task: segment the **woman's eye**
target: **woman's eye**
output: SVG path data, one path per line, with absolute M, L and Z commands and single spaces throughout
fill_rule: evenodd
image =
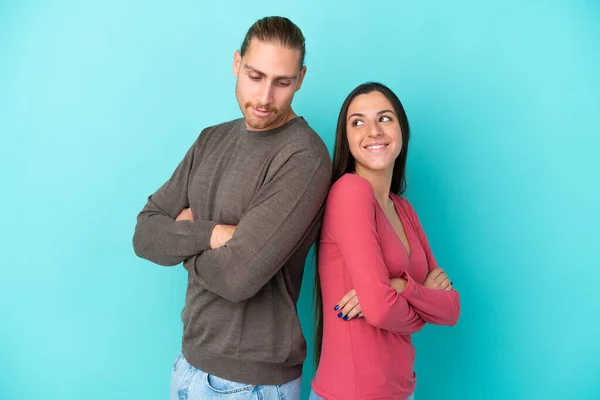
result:
M 380 118 L 380 122 L 387 122 L 391 121 L 391 118 L 388 116 L 381 116 Z
M 352 126 L 361 126 L 365 123 L 363 121 L 359 120 L 355 120 L 352 122 Z

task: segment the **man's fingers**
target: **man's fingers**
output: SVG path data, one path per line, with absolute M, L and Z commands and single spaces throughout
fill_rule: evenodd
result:
M 184 216 L 185 210 L 184 208 L 178 215 L 176 218 L 176 222 L 178 222 L 182 220 Z

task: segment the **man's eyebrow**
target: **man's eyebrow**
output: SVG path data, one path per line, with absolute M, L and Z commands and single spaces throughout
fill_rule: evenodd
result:
M 243 68 L 250 71 L 260 75 L 262 77 L 266 77 L 267 75 L 263 72 L 249 65 L 245 64 Z M 274 80 L 283 80 L 287 79 L 289 80 L 293 80 L 297 78 L 297 75 L 289 76 L 281 75 L 283 76 L 276 76 Z
M 266 74 L 257 69 L 252 67 L 248 65 L 244 65 L 243 68 L 250 71 L 258 74 L 262 76 L 266 76 Z

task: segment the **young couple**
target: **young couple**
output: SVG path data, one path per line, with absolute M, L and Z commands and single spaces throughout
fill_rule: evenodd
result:
M 410 337 L 427 323 L 453 325 L 459 317 L 459 297 L 445 272 L 438 267 L 416 214 L 402 194 L 404 189 L 409 127 L 401 102 L 389 88 L 377 83 L 366 83 L 353 90 L 343 103 L 338 121 L 333 166 L 323 141 L 291 107 L 294 94 L 300 89 L 306 73 L 304 36 L 298 27 L 285 17 L 266 17 L 256 22 L 247 33 L 240 49 L 234 53 L 233 72 L 237 79 L 235 94 L 244 117 L 204 129 L 168 181 L 151 196 L 138 216 L 133 242 L 136 255 L 161 265 L 172 266 L 182 262 L 189 274 L 184 311 L 182 350 L 172 366 L 170 399 L 299 399 L 306 348 L 296 309 L 308 249 L 317 241 L 318 261 L 316 280 L 317 315 L 316 352 L 320 361 L 312 386 L 312 399 L 410 399 L 415 389 L 414 352 Z

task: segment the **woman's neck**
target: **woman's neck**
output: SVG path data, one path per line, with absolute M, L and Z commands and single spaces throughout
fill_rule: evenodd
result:
M 368 180 L 371 184 L 376 198 L 381 207 L 386 210 L 390 201 L 389 195 L 393 173 L 393 167 L 385 170 L 376 171 L 364 169 L 359 165 L 357 165 L 355 173 L 363 178 Z

